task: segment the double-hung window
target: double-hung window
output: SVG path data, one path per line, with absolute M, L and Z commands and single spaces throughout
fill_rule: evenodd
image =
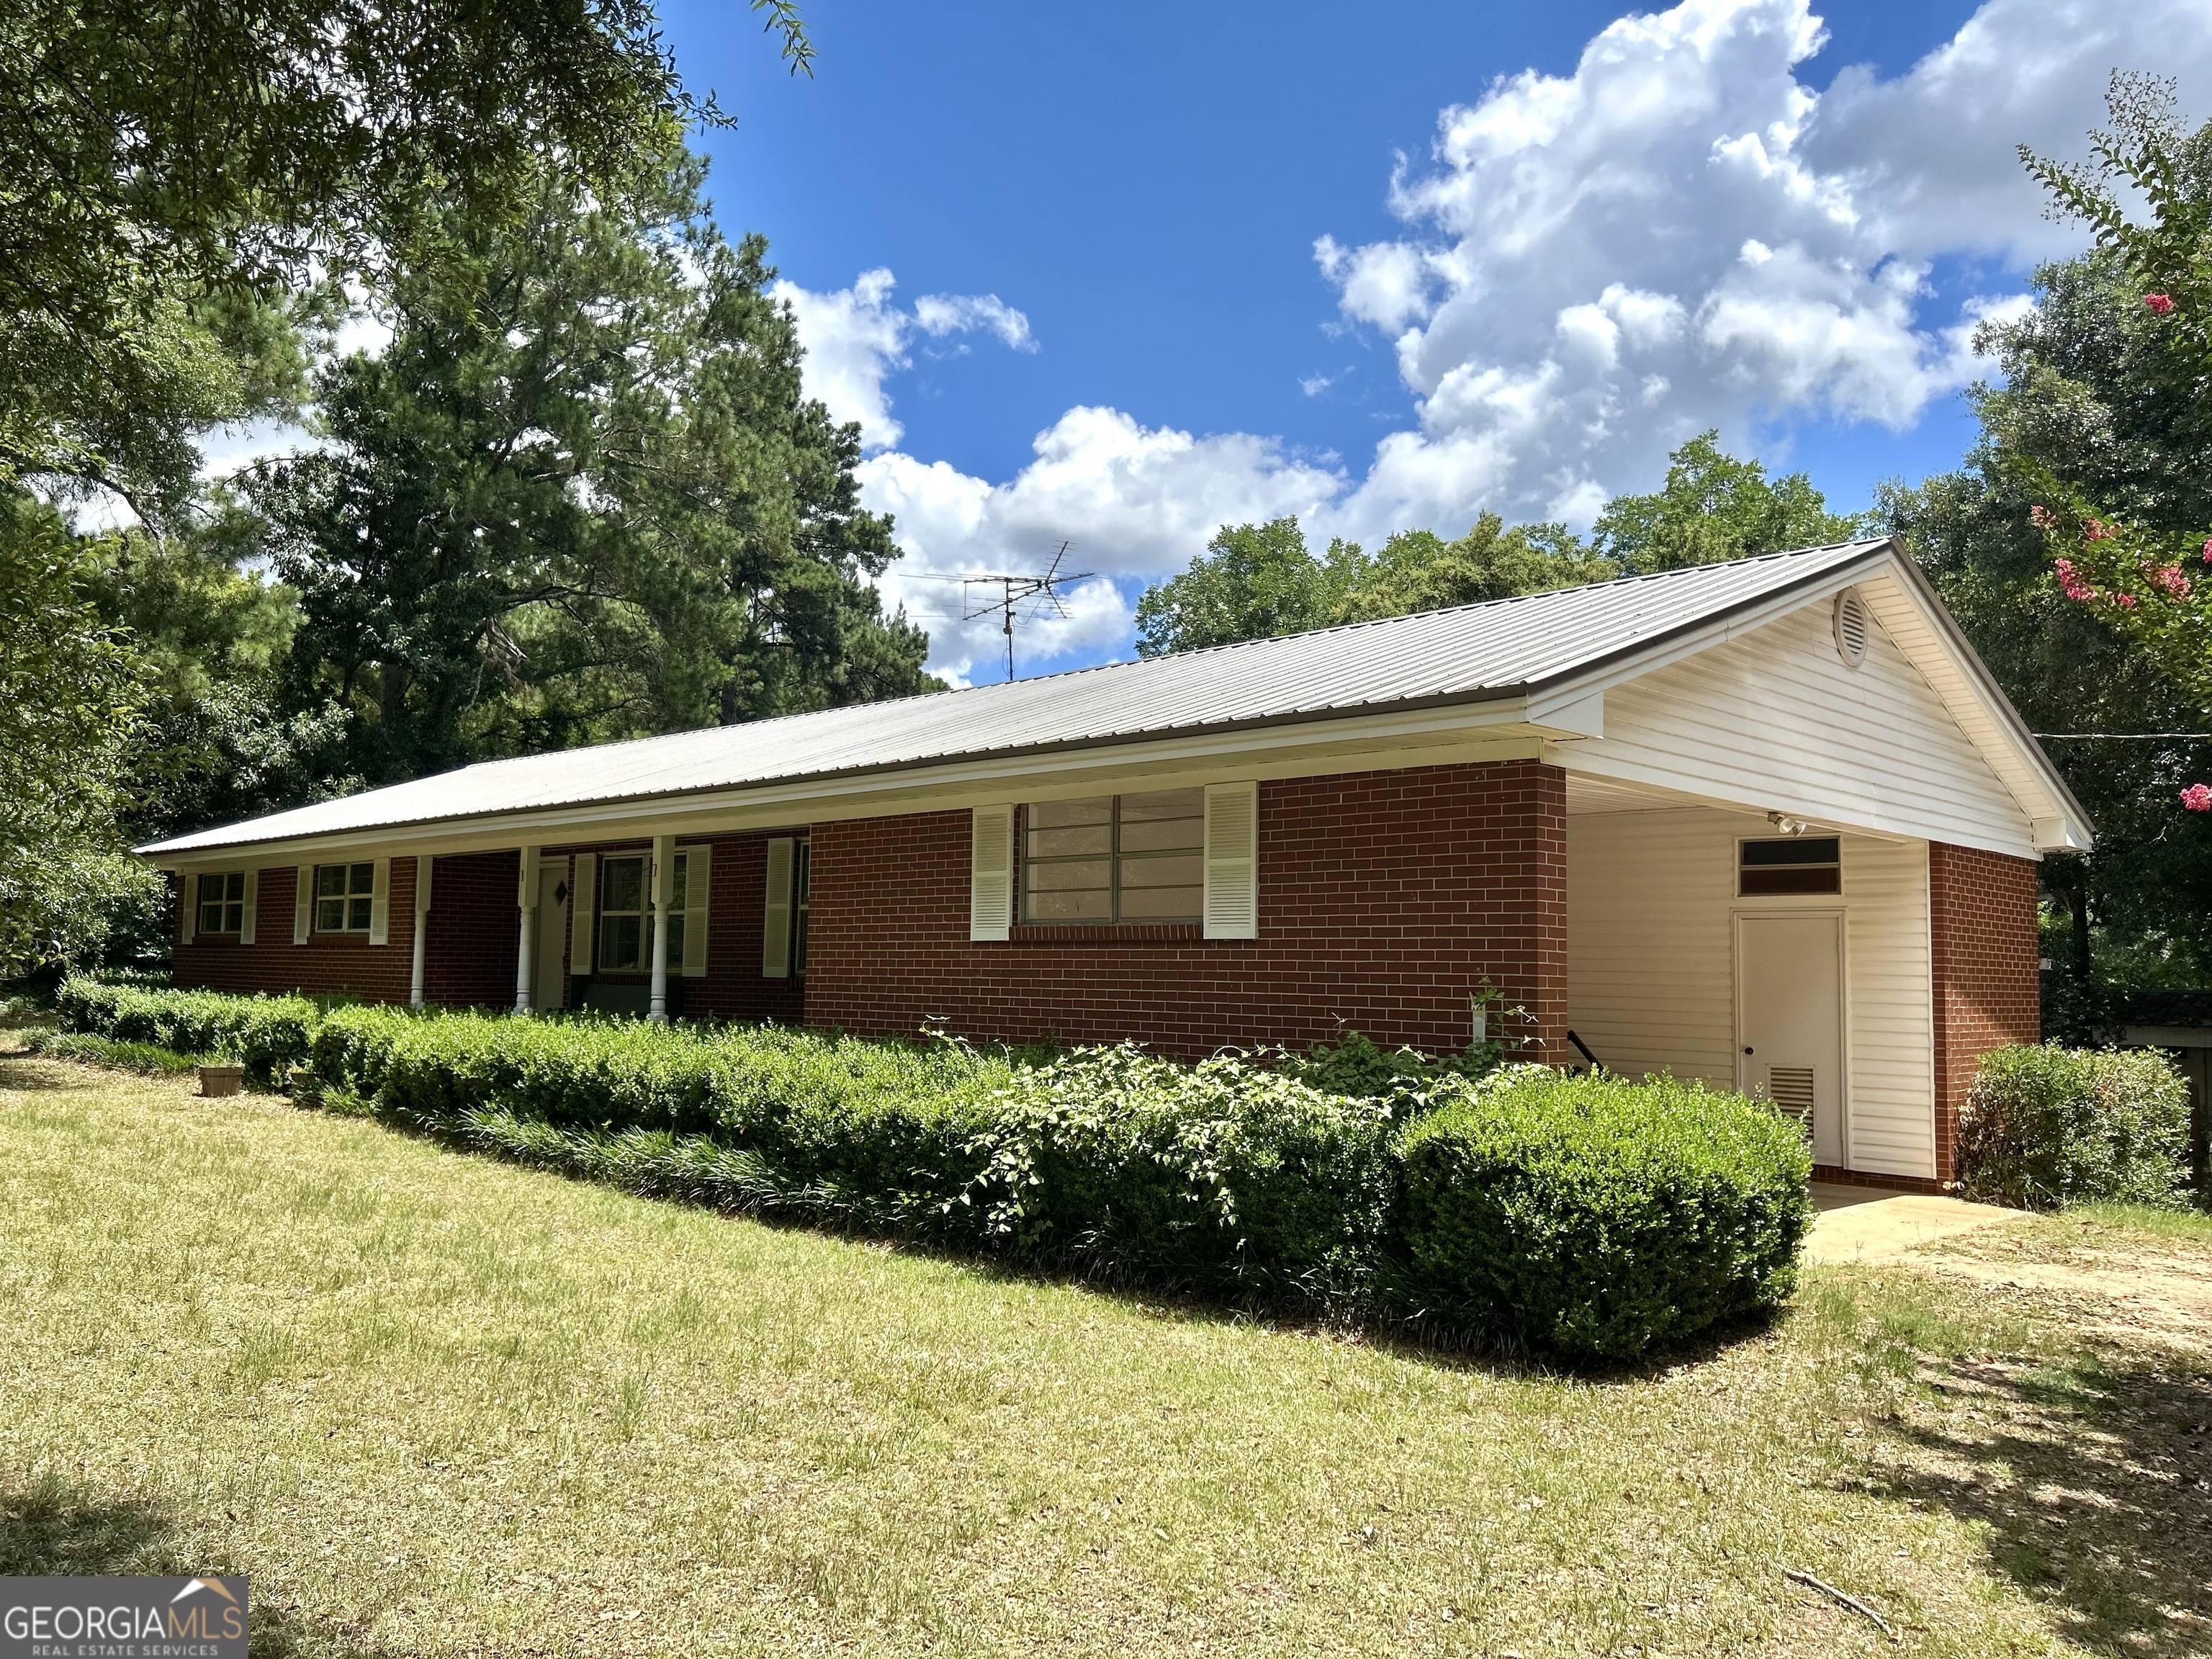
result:
M 317 866 L 315 872 L 315 931 L 323 934 L 369 933 L 372 925 L 375 865 L 368 861 L 356 864 Z
M 603 858 L 599 864 L 598 967 L 601 972 L 647 972 L 652 962 L 653 908 L 649 879 L 650 859 L 642 854 Z M 667 963 L 671 972 L 680 972 L 686 959 L 687 913 L 691 908 L 692 856 L 688 850 L 674 854 L 671 874 Z
M 1205 793 L 1201 788 L 1031 804 L 1024 809 L 1022 915 L 1024 922 L 1109 924 L 1196 921 L 1202 916 L 1204 893 Z
M 646 887 L 647 857 L 610 857 L 601 860 L 599 905 L 600 921 L 599 964 L 601 971 L 635 972 L 645 969 L 648 908 Z
M 200 935 L 241 934 L 243 928 L 246 875 L 243 872 L 201 874 L 198 879 L 198 912 L 194 929 Z

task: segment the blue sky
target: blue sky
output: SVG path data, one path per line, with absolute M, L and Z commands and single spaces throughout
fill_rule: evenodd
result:
M 1066 536 L 1095 582 L 1072 623 L 1037 621 L 1024 672 L 1127 654 L 1129 610 L 1143 584 L 1185 563 L 1217 522 L 1298 510 L 1316 532 L 1379 536 L 1418 523 L 1455 534 L 1478 509 L 1584 520 L 1607 493 L 1654 485 L 1670 444 L 1705 425 L 1776 465 L 1806 468 L 1840 507 L 1864 505 L 1877 479 L 1954 465 L 1972 434 L 1956 389 L 1975 369 L 1965 341 L 1975 319 L 2018 303 L 2027 265 L 2079 240 L 2045 222 L 2010 152 L 2016 141 L 2076 154 L 2111 67 L 2212 68 L 2212 24 L 2201 3 L 2099 7 L 2043 0 L 1807 6 L 1804 0 L 1700 0 L 1640 20 L 1595 5 L 896 5 L 822 0 L 806 12 L 820 58 L 814 78 L 789 79 L 752 21 L 732 6 L 686 0 L 663 11 L 670 41 L 693 88 L 715 90 L 739 125 L 702 138 L 724 229 L 765 233 L 800 316 L 818 393 L 868 428 L 868 499 L 896 514 L 909 558 L 892 592 L 930 617 L 939 668 L 990 675 L 992 641 L 937 621 L 956 586 L 918 578 L 1032 564 Z

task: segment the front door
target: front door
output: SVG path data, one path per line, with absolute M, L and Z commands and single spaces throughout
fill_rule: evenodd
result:
M 540 869 L 532 1006 L 541 1009 L 560 1008 L 566 1005 L 568 987 L 564 952 L 568 939 L 567 859 L 543 863 Z
M 1830 915 L 1740 917 L 1737 921 L 1738 1088 L 1771 1101 L 1807 1127 L 1817 1163 L 1841 1166 L 1845 1161 L 1842 1046 L 1842 917 Z

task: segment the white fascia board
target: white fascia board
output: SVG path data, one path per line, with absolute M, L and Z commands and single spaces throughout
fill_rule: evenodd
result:
M 1531 722 L 1525 700 L 1515 696 L 1476 703 L 1085 748 L 665 798 L 583 803 L 483 819 L 434 821 L 147 854 L 154 867 L 179 871 L 291 861 L 295 855 L 374 848 L 386 854 L 432 855 L 641 839 L 665 832 L 693 836 L 961 808 L 1013 799 L 1053 799 L 1206 781 L 1267 780 L 1543 756 L 1545 738 L 1561 731 Z

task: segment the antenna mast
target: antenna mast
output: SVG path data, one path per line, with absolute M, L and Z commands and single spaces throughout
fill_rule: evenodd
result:
M 1060 586 L 1085 580 L 1094 573 L 1060 574 L 1060 567 L 1073 543 L 1064 540 L 1043 576 L 1000 574 L 982 574 L 963 578 L 963 590 L 978 586 L 999 585 L 1002 592 L 997 599 L 964 605 L 963 622 L 972 621 L 995 614 L 1000 616 L 1006 644 L 1008 683 L 1014 678 L 1014 625 L 1019 606 L 1041 595 L 1049 599 L 1056 613 L 1064 618 L 1068 613 L 1059 589 Z

